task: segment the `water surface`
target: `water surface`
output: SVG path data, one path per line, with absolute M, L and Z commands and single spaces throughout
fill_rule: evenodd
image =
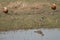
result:
M 0 40 L 60 40 L 60 29 L 40 29 L 36 30 L 38 29 L 34 29 L 32 30 L 22 30 L 10 31 L 4 32 L 0 32 Z M 40 30 L 44 33 L 44 36 L 43 36 L 40 34 L 33 32 L 36 31 L 37 31 Z

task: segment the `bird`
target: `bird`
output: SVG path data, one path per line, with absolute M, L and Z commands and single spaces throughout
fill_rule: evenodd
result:
M 44 36 L 43 32 L 40 30 L 38 31 L 34 31 L 37 33 L 42 35 L 43 36 Z

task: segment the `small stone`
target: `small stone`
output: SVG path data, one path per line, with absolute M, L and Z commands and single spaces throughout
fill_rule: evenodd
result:
M 56 10 L 56 4 L 52 4 L 51 7 L 51 9 Z
M 4 13 L 8 13 L 8 8 L 7 7 L 3 7 L 3 11 Z

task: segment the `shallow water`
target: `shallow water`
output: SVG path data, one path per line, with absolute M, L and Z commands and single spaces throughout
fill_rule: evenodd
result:
M 32 30 L 22 30 L 10 31 L 4 32 L 0 32 L 0 40 L 60 40 L 60 29 L 40 29 L 36 30 L 38 29 L 34 29 Z M 37 31 L 40 30 L 44 33 L 44 36 L 43 36 L 40 34 L 33 32 L 36 31 Z

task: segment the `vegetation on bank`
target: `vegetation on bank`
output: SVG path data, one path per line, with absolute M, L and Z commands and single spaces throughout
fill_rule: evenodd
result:
M 0 0 L 0 29 L 1 31 L 8 30 L 22 29 L 28 29 L 41 28 L 60 28 L 60 1 L 58 0 L 17 0 L 19 1 L 15 0 L 17 1 L 13 0 Z M 50 4 L 53 4 L 51 3 L 56 3 L 56 7 L 57 5 L 56 10 L 52 10 L 50 6 Z M 7 7 L 9 11 L 8 14 L 3 13 L 2 10 L 3 7 Z

